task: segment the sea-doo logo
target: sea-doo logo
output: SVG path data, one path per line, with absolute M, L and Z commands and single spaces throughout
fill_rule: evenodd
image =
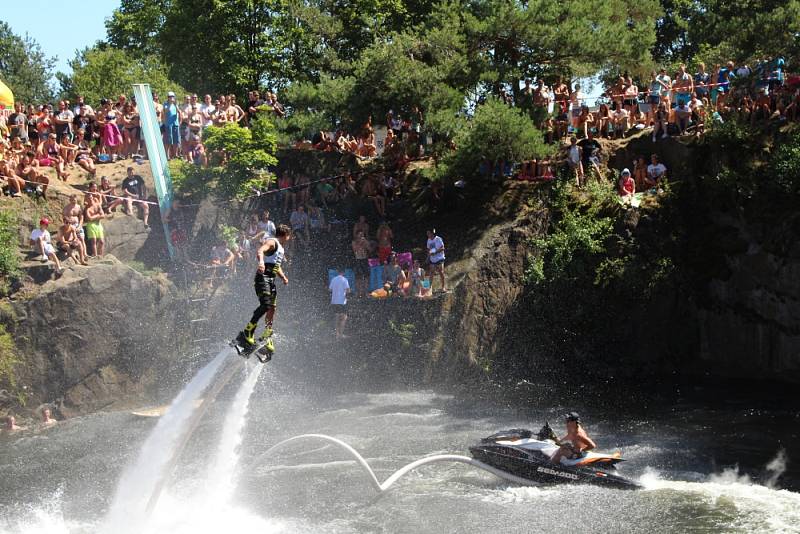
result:
M 539 472 L 573 480 L 578 480 L 579 476 L 575 474 L 565 472 L 561 472 L 556 470 L 544 467 L 538 467 L 537 470 Z

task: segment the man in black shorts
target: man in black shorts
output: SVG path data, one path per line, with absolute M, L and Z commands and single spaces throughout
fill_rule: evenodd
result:
M 266 239 L 257 250 L 256 255 L 258 262 L 258 266 L 254 281 L 254 288 L 259 301 L 259 305 L 254 312 L 249 322 L 237 336 L 232 344 L 246 353 L 250 353 L 256 344 L 254 334 L 259 320 L 264 315 L 266 328 L 259 338 L 259 342 L 264 342 L 265 353 L 257 355 L 262 362 L 268 361 L 274 352 L 273 333 L 273 324 L 277 300 L 275 277 L 280 277 L 285 285 L 288 285 L 288 279 L 281 269 L 281 265 L 284 259 L 284 246 L 291 237 L 291 229 L 287 226 L 282 224 L 277 227 L 275 237 Z
M 149 228 L 148 220 L 149 214 L 149 206 L 147 202 L 147 195 L 145 183 L 143 179 L 140 175 L 135 175 L 133 167 L 128 167 L 126 176 L 121 185 L 125 200 L 126 208 L 129 214 L 133 215 L 133 205 L 134 201 L 142 207 L 143 220 L 145 228 Z

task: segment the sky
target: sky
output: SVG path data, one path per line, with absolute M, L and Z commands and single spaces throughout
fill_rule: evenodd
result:
M 68 61 L 74 58 L 76 51 L 92 45 L 97 41 L 105 38 L 105 29 L 104 22 L 120 4 L 119 0 L 82 0 L 71 6 L 60 0 L 0 0 L 0 19 L 8 23 L 15 34 L 22 36 L 27 34 L 38 42 L 46 56 L 57 59 L 55 70 L 69 73 Z

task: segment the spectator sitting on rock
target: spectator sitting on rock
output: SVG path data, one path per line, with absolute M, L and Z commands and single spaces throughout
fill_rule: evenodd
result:
M 14 173 L 5 159 L 0 159 L 0 188 L 7 187 L 10 197 L 17 197 L 21 195 L 25 182 Z
M 692 111 L 687 103 L 680 99 L 675 111 L 675 115 L 676 121 L 678 128 L 680 134 L 683 135 L 689 126 L 692 114 Z
M 392 254 L 388 261 L 385 263 L 383 272 L 384 288 L 385 291 L 390 294 L 397 291 L 401 288 L 402 269 L 398 262 L 396 254 Z
M 123 195 L 125 198 L 126 209 L 129 214 L 133 215 L 133 205 L 134 201 L 142 207 L 143 220 L 145 228 L 149 228 L 148 220 L 149 214 L 149 205 L 147 202 L 146 187 L 143 178 L 139 175 L 135 175 L 133 167 L 127 167 L 127 175 L 122 184 Z
M 212 249 L 211 254 L 211 264 L 214 268 L 214 275 L 224 276 L 231 270 L 235 263 L 236 256 L 229 248 L 225 240 L 220 239 Z
M 74 228 L 79 239 L 83 242 L 85 251 L 85 238 L 83 228 L 83 210 L 81 206 L 78 202 L 77 194 L 73 193 L 69 195 L 69 201 L 62 211 L 62 215 Z
M 419 297 L 423 296 L 424 287 L 423 282 L 425 278 L 425 271 L 421 266 L 419 260 L 414 260 L 413 266 L 409 271 L 409 276 L 411 283 L 409 294 L 412 296 Z
M 645 181 L 647 188 L 658 188 L 660 185 L 666 174 L 666 167 L 661 163 L 660 163 L 657 155 L 653 154 L 651 157 L 651 163 L 647 168 L 647 177 Z
M 101 257 L 104 255 L 104 230 L 102 224 L 102 220 L 106 217 L 102 210 L 101 201 L 98 193 L 91 193 L 86 197 L 84 210 L 85 230 L 85 237 L 87 244 L 87 250 L 90 257 L 98 256 Z M 96 191 L 96 184 L 91 184 L 94 185 Z
M 39 222 L 39 228 L 32 231 L 30 237 L 30 244 L 34 251 L 40 254 L 38 259 L 43 262 L 51 261 L 55 264 L 57 273 L 60 274 L 63 270 L 51 241 L 51 236 L 48 230 L 50 222 L 47 217 L 43 217 Z
M 76 264 L 87 265 L 85 246 L 83 240 L 81 240 L 71 222 L 74 217 L 65 217 L 62 224 L 59 228 L 56 240 L 58 248 L 74 260 Z
M 323 212 L 318 206 L 311 205 L 309 208 L 308 218 L 309 216 L 309 228 L 315 235 L 321 232 L 330 232 L 330 226 L 327 222 Z
M 381 194 L 375 179 L 374 177 L 368 176 L 363 183 L 361 192 L 362 196 L 371 200 L 377 214 L 383 219 L 386 215 L 386 210 L 385 197 Z
M 124 200 L 120 198 L 115 198 L 119 195 L 116 194 L 115 187 L 112 185 L 107 177 L 103 176 L 101 179 L 100 187 L 101 199 L 101 205 L 105 213 L 109 215 L 116 210 L 119 205 L 123 204 Z
M 618 192 L 624 203 L 629 203 L 633 200 L 636 187 L 635 182 L 631 174 L 629 169 L 625 168 L 622 172 L 618 184 Z
M 384 195 L 389 202 L 394 201 L 396 196 L 399 194 L 399 184 L 395 177 L 391 174 L 385 174 L 383 178 L 381 185 Z
M 91 150 L 90 142 L 85 138 L 86 132 L 84 128 L 80 128 L 77 133 L 77 137 L 75 141 L 76 152 L 75 161 L 80 167 L 87 171 L 92 179 L 93 179 L 96 174 L 96 167 L 94 161 L 94 157 Z
M 50 408 L 42 408 L 42 423 L 46 426 L 56 425 L 58 421 L 52 417 Z
M 16 174 L 34 187 L 41 193 L 42 198 L 46 198 L 46 193 L 49 183 L 49 178 L 38 170 L 38 163 L 35 159 L 35 154 L 28 150 L 23 156 L 17 167 Z

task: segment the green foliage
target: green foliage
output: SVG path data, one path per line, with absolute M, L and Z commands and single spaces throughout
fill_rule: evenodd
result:
M 13 339 L 6 329 L 4 324 L 0 324 L 0 384 L 18 398 L 21 404 L 24 404 L 25 398 L 18 386 L 15 371 L 15 366 L 21 363 L 16 351 L 16 347 Z
M 530 262 L 526 274 L 528 282 L 537 283 L 557 278 L 564 279 L 572 279 L 584 277 L 590 274 L 595 264 L 596 256 L 606 251 L 606 242 L 613 232 L 614 214 L 618 205 L 615 200 L 609 200 L 608 191 L 612 186 L 596 186 L 595 191 L 591 191 L 583 198 L 574 192 L 571 182 L 559 182 L 554 188 L 553 197 L 551 206 L 556 218 L 549 233 L 545 237 L 536 240 L 534 244 L 540 252 L 540 257 Z
M 212 172 L 202 167 L 192 164 L 181 158 L 170 160 L 168 166 L 174 189 L 184 196 L 188 196 L 201 198 L 211 192 Z
M 274 125 L 266 116 L 260 116 L 251 123 L 251 128 L 245 128 L 237 124 L 227 124 L 222 127 L 209 127 L 205 132 L 205 145 L 209 151 L 222 153 L 225 157 L 224 165 L 212 167 L 209 172 L 216 181 L 215 193 L 224 198 L 243 197 L 252 194 L 254 188 L 259 189 L 269 187 L 272 177 L 267 168 L 278 164 L 274 154 L 277 148 L 277 133 Z
M 156 267 L 149 268 L 144 262 L 137 260 L 130 260 L 125 263 L 131 268 L 144 276 L 148 276 L 151 277 L 160 274 L 163 272 L 160 268 Z
M 412 345 L 417 332 L 416 326 L 412 323 L 400 323 L 393 320 L 389 320 L 389 325 L 390 331 L 398 340 L 403 348 L 410 348 Z
M 475 174 L 482 160 L 492 163 L 500 161 L 519 162 L 552 154 L 555 149 L 544 142 L 543 135 L 534 125 L 530 118 L 519 109 L 510 107 L 495 98 L 488 98 L 486 103 L 478 107 L 472 120 L 464 123 L 462 128 L 456 132 L 455 140 L 457 149 L 450 162 L 451 169 L 461 176 L 467 176 Z
M 29 36 L 20 37 L 12 32 L 11 28 L 7 23 L 0 21 L 0 78 L 12 91 L 16 101 L 27 103 L 40 103 L 50 101 L 53 96 L 50 80 L 55 62 L 55 58 L 49 58 L 45 56 L 39 44 Z
M 239 233 L 238 229 L 232 226 L 222 224 L 218 230 L 218 235 L 220 239 L 224 240 L 227 246 L 232 250 L 236 248 Z
M 765 179 L 769 181 L 773 181 L 777 187 L 783 194 L 796 195 L 800 194 L 800 133 L 795 133 L 794 135 L 780 143 L 770 162 L 770 171 Z
M 172 0 L 121 0 L 120 5 L 105 22 L 108 42 L 112 47 L 145 56 L 161 56 L 161 45 L 158 38 L 165 21 L 165 15 L 171 7 Z
M 19 275 L 19 246 L 17 232 L 18 225 L 15 214 L 9 210 L 0 211 L 0 295 L 7 293 L 9 284 L 12 280 Z
M 174 91 L 178 94 L 185 94 L 186 90 L 168 78 L 166 66 L 156 57 L 136 55 L 119 49 L 96 46 L 79 51 L 70 63 L 73 72 L 71 76 L 60 76 L 62 91 L 70 98 L 80 95 L 84 96 L 86 101 L 95 105 L 103 98 L 113 98 L 120 94 L 130 94 L 134 83 L 148 83 L 154 92 L 164 96 L 169 91 Z
M 708 65 L 733 60 L 738 63 L 782 55 L 788 58 L 797 57 L 800 52 L 800 0 L 742 0 L 735 2 L 724 0 L 660 0 L 665 16 L 657 22 L 658 41 L 653 50 L 656 60 L 704 60 Z

